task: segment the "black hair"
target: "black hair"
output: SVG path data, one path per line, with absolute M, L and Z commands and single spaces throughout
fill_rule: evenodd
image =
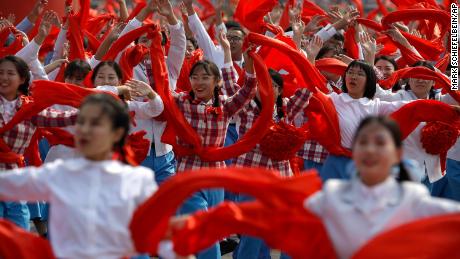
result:
M 242 32 L 243 36 L 247 35 L 246 34 L 244 30 L 243 29 L 243 28 L 240 23 L 233 21 L 227 21 L 225 24 L 227 31 L 230 30 L 237 30 Z
M 83 101 L 80 107 L 80 111 L 85 105 L 96 105 L 100 107 L 103 115 L 106 115 L 112 123 L 112 129 L 115 130 L 121 128 L 125 131 L 124 132 L 122 138 L 118 142 L 113 145 L 113 151 L 120 153 L 122 162 L 128 164 L 127 158 L 123 148 L 126 142 L 130 127 L 130 117 L 128 109 L 125 103 L 108 94 L 102 93 L 97 94 L 93 94 L 86 97 Z
M 121 80 L 123 79 L 123 75 L 122 70 L 118 63 L 117 63 L 113 61 L 105 61 L 101 62 L 94 68 L 93 73 L 91 76 L 91 80 L 93 84 L 94 82 L 96 77 L 101 67 L 106 66 L 113 68 L 119 80 Z
M 202 60 L 195 63 L 190 70 L 189 77 L 192 77 L 196 69 L 200 67 L 204 69 L 207 74 L 214 76 L 217 81 L 220 81 L 221 77 L 219 69 L 216 64 L 211 61 L 207 60 Z M 213 107 L 220 107 L 220 105 L 219 90 L 220 90 L 218 85 L 216 85 L 214 89 L 213 98 Z M 196 98 L 195 97 L 193 90 L 192 89 L 189 93 L 189 94 L 192 98 Z
M 292 26 L 287 27 L 284 31 L 285 33 L 288 32 L 293 31 Z
M 195 49 L 198 49 L 199 48 L 197 40 L 193 37 L 187 37 L 186 40 L 191 42 Z
M 363 119 L 360 123 L 358 127 L 354 136 L 353 143 L 353 147 L 361 130 L 369 124 L 376 123 L 388 130 L 392 138 L 396 148 L 401 149 L 402 147 L 402 135 L 398 124 L 392 119 L 388 117 L 384 116 L 370 116 Z M 404 181 L 409 181 L 410 179 L 409 174 L 402 162 L 399 162 L 399 175 L 397 179 L 399 182 Z
M 383 55 L 381 56 L 376 57 L 374 61 L 374 66 L 378 61 L 383 60 L 384 60 L 392 64 L 393 67 L 395 71 L 398 70 L 398 66 L 396 61 L 394 60 L 396 59 L 391 58 L 388 56 Z M 402 89 L 400 85 L 399 81 L 393 85 L 392 90 L 394 92 L 399 90 Z
M 344 78 L 342 88 L 342 92 L 347 93 L 348 93 L 348 90 L 346 84 L 346 74 L 351 68 L 356 67 L 360 68 L 364 71 L 366 75 L 366 79 L 365 88 L 363 96 L 369 99 L 373 99 L 376 92 L 376 87 L 377 81 L 375 72 L 372 66 L 368 65 L 365 61 L 361 60 L 353 60 L 348 66 L 343 77 Z
M 165 46 L 166 45 L 168 41 L 168 37 L 166 32 L 162 30 L 161 32 L 162 38 L 161 42 L 161 46 Z
M 73 76 L 79 76 L 83 78 L 91 71 L 91 66 L 85 61 L 78 59 L 76 59 L 69 63 L 66 68 L 64 72 L 64 78 L 69 78 Z
M 24 83 L 20 84 L 18 88 L 19 92 L 24 95 L 28 95 L 29 93 L 29 83 L 30 79 L 31 79 L 29 66 L 27 64 L 24 60 L 18 57 L 9 55 L 4 57 L 0 59 L 0 64 L 7 61 L 13 63 L 20 78 L 24 80 Z
M 333 35 L 332 39 L 339 41 L 340 41 L 344 42 L 345 38 L 344 37 L 341 33 L 337 33 Z
M 427 61 L 423 60 L 419 60 L 410 67 L 415 67 L 422 66 L 427 68 L 433 71 L 435 71 L 435 69 L 433 65 Z M 435 99 L 436 93 L 436 92 L 433 86 L 432 86 L 429 92 L 429 99 Z M 410 88 L 409 81 L 407 81 L 405 88 L 406 91 L 410 90 Z
M 318 60 L 324 57 L 325 57 L 326 54 L 331 51 L 335 51 L 333 52 L 336 53 L 336 48 L 330 45 L 326 45 L 322 47 L 315 58 L 315 60 Z
M 275 101 L 276 107 L 277 117 L 280 119 L 284 118 L 285 116 L 283 108 L 283 102 L 282 93 L 284 85 L 284 81 L 280 73 L 277 71 L 269 67 L 268 71 L 271 78 L 277 85 L 279 90 L 279 94 L 276 99 L 276 103 Z M 256 98 L 258 97 L 254 97 L 255 98 L 253 99 L 260 110 L 262 107 L 261 101 Z

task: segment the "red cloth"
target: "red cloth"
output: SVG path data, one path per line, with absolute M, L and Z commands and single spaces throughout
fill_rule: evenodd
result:
M 457 246 L 460 242 L 460 235 L 458 235 L 460 228 L 460 213 L 427 218 L 418 220 L 398 227 L 381 234 L 371 240 L 351 257 L 354 259 L 377 258 L 460 258 L 460 251 Z M 420 233 L 429 233 L 427 236 Z
M 316 15 L 327 16 L 327 13 L 320 7 L 313 2 L 308 0 L 304 0 L 303 2 L 302 17 L 307 17 Z
M 20 258 L 43 259 L 51 259 L 55 258 L 52 250 L 49 241 L 34 234 L 26 231 L 17 226 L 10 222 L 0 218 L 0 258 Z
M 68 147 L 75 147 L 75 144 L 74 137 L 72 134 L 65 130 L 60 128 L 45 128 L 47 129 L 42 129 L 42 133 L 43 135 L 47 140 L 50 146 L 60 145 L 64 145 Z
M 146 2 L 139 2 L 136 6 L 132 11 L 129 16 L 127 20 L 129 21 L 131 20 L 139 14 L 142 9 L 146 6 Z
M 332 73 L 338 75 L 344 75 L 346 70 L 348 66 L 347 64 L 337 59 L 333 58 L 323 58 L 315 61 L 315 65 L 318 70 L 327 72 Z
M 288 71 L 291 75 L 295 75 L 299 87 L 307 87 L 310 91 L 315 92 L 317 88 L 324 92 L 328 92 L 326 85 L 327 85 L 327 81 L 321 73 L 297 50 L 287 43 L 289 40 L 285 36 L 277 35 L 277 39 L 273 39 L 256 33 L 250 33 L 247 37 L 248 42 L 264 46 L 259 52 L 261 56 L 268 60 L 272 61 L 277 60 L 277 62 L 266 62 L 268 66 L 277 70 L 284 69 Z M 284 89 L 283 93 L 285 96 L 292 95 L 296 89 Z M 271 52 L 273 48 L 277 52 Z
M 132 158 L 134 162 L 138 165 L 142 163 L 148 155 L 148 152 L 150 148 L 151 143 L 148 139 L 144 138 L 146 131 L 139 131 L 129 135 L 127 139 L 126 145 L 128 145 L 133 152 L 133 156 Z
M 348 56 L 354 59 L 359 59 L 359 50 L 358 43 L 357 43 L 355 35 L 356 35 L 356 31 L 354 26 L 349 26 L 344 35 L 345 40 L 344 43 L 344 48 L 346 49 L 347 53 Z
M 437 68 L 442 72 L 445 73 L 450 62 L 450 54 L 448 53 L 447 52 L 443 58 L 438 60 L 435 66 Z
M 259 33 L 263 32 L 265 27 L 265 23 L 263 19 L 265 15 L 269 12 L 278 4 L 278 0 L 240 0 L 236 8 L 234 17 L 245 27 L 251 31 Z
M 129 48 L 124 51 L 121 56 L 119 63 L 122 69 L 123 75 L 123 81 L 129 80 L 133 78 L 133 70 L 135 66 L 136 66 L 144 59 L 145 55 L 147 55 L 149 51 L 145 46 L 141 45 L 136 45 L 134 46 Z
M 114 42 L 109 50 L 104 56 L 101 61 L 115 60 L 116 56 L 126 47 L 142 35 L 148 32 L 154 31 L 158 30 L 158 25 L 154 24 L 149 24 L 143 26 L 128 33 L 124 35 Z
M 2 31 L 1 35 L 0 36 L 0 58 L 2 58 L 8 55 L 14 55 L 20 50 L 24 47 L 22 43 L 23 37 L 21 34 L 17 33 L 18 31 L 13 26 Z M 14 33 L 15 35 L 15 39 L 13 43 L 6 47 L 3 47 L 5 43 L 7 38 L 10 33 Z
M 79 23 L 80 21 L 77 16 L 73 15 L 68 18 L 69 20 L 69 29 L 67 33 L 67 37 L 69 41 L 70 46 L 69 55 L 69 60 L 72 61 L 76 59 L 86 60 L 85 59 L 85 52 L 83 44 L 82 29 Z
M 351 1 L 355 6 L 360 13 L 361 16 L 364 16 L 364 9 L 362 0 L 351 0 Z
M 329 239 L 328 234 L 321 220 L 315 215 L 309 212 L 300 206 L 285 208 L 279 208 L 265 205 L 259 202 L 236 203 L 224 203 L 217 207 L 205 212 L 200 212 L 188 218 L 183 228 L 172 233 L 175 251 L 181 255 L 185 255 L 192 254 L 205 249 L 217 241 L 231 234 L 236 233 L 244 234 L 263 238 L 271 248 L 275 248 L 287 253 L 294 259 L 311 258 L 336 258 L 334 247 Z
M 91 34 L 97 36 L 101 31 L 107 24 L 117 18 L 116 17 L 116 16 L 112 14 L 101 14 L 96 17 L 92 18 L 89 19 L 86 24 L 86 30 Z
M 86 30 L 83 30 L 83 34 L 85 35 L 88 40 L 88 46 L 89 50 L 90 50 L 94 53 L 96 53 L 99 48 L 101 44 L 101 43 L 97 38 L 96 36 Z
M 168 227 L 170 217 L 175 215 L 177 209 L 187 197 L 196 191 L 205 188 L 214 188 L 218 187 L 227 189 L 234 192 L 244 192 L 256 198 L 265 204 L 274 208 L 289 208 L 294 205 L 298 206 L 302 206 L 304 199 L 321 188 L 321 181 L 316 173 L 304 174 L 295 178 L 281 178 L 271 171 L 265 169 L 247 168 L 230 168 L 222 169 L 210 168 L 192 172 L 190 171 L 184 172 L 169 180 L 150 198 L 137 208 L 133 216 L 130 225 L 132 237 L 137 251 L 142 253 L 147 252 L 155 254 L 157 249 L 158 243 L 163 237 Z
M 38 167 L 42 165 L 42 161 L 40 156 L 39 147 L 39 142 L 42 138 L 42 129 L 37 129 L 34 133 L 28 147 L 26 149 L 24 153 L 24 157 L 28 162 L 28 166 L 34 166 Z
M 289 0 L 285 2 L 285 6 L 281 17 L 279 23 L 279 27 L 280 25 L 283 29 L 284 30 L 290 26 L 290 18 L 289 11 L 294 5 L 294 0 Z
M 176 87 L 177 87 L 176 91 L 182 91 L 189 92 L 191 89 L 191 85 L 189 77 L 191 69 L 195 63 L 204 58 L 204 54 L 202 49 L 198 49 L 193 52 L 189 58 L 185 58 L 181 69 L 179 77 L 177 81 Z

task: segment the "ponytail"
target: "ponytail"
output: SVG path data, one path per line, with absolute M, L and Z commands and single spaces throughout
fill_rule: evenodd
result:
M 281 94 L 279 94 L 276 100 L 276 109 L 278 118 L 280 119 L 284 118 L 285 115 L 283 109 L 283 100 Z
M 220 107 L 219 89 L 219 87 L 217 86 L 215 86 L 213 96 L 213 107 Z
M 406 181 L 410 181 L 410 178 L 409 173 L 405 167 L 402 161 L 401 163 L 400 161 L 399 166 L 399 174 L 397 178 L 397 181 L 401 183 L 401 182 Z

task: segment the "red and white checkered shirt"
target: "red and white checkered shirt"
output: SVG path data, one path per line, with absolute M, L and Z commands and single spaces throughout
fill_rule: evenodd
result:
M 233 160 L 235 166 L 240 167 L 260 167 L 279 171 L 282 176 L 292 176 L 292 171 L 288 160 L 276 161 L 262 154 L 258 143 L 255 148 L 249 152 L 241 155 Z M 287 113 L 283 120 L 287 123 L 292 123 L 294 118 L 308 105 L 311 92 L 304 88 L 302 89 L 298 89 L 292 97 L 288 98 L 283 98 L 283 110 Z M 254 124 L 261 111 L 257 104 L 254 100 L 251 100 L 235 117 L 239 137 L 244 136 Z M 237 90 L 233 88 L 235 78 L 233 75 L 233 71 L 227 68 L 223 68 L 223 76 L 225 89 L 229 94 Z M 280 121 L 275 110 L 273 117 L 274 121 Z
M 17 124 L 16 126 L 2 135 L 4 142 L 10 147 L 12 151 L 18 154 L 23 155 L 30 142 L 31 139 L 37 127 L 63 127 L 75 124 L 78 112 L 78 110 L 65 111 L 59 111 L 50 109 L 46 109 L 38 114 Z M 3 98 L 0 98 L 0 128 L 7 124 L 3 116 L 4 106 L 3 108 L 4 102 Z M 0 170 L 4 170 L 17 168 L 17 164 L 10 164 L 0 163 Z M 22 104 L 21 98 L 18 98 L 14 113 L 16 113 L 20 108 Z
M 186 119 L 201 137 L 203 146 L 206 147 L 223 147 L 229 122 L 232 116 L 238 112 L 255 96 L 256 88 L 256 80 L 254 76 L 249 75 L 243 87 L 232 96 L 222 95 L 219 96 L 221 103 L 222 115 L 207 112 L 207 108 L 212 107 L 212 99 L 205 103 L 197 100 L 191 100 L 189 93 L 174 93 L 176 102 Z M 177 171 L 194 170 L 209 167 L 225 167 L 224 161 L 208 162 L 202 161 L 197 155 L 191 156 L 177 157 L 178 164 Z M 191 147 L 179 139 L 178 143 L 187 147 Z M 233 87 L 240 88 L 238 85 Z
M 324 163 L 324 162 L 328 155 L 329 154 L 325 148 L 316 141 L 312 140 L 307 140 L 303 146 L 299 151 L 297 154 L 298 156 L 303 158 L 303 159 L 312 161 L 318 163 Z M 296 119 L 299 123 L 296 123 L 296 126 L 299 127 L 302 125 L 307 122 L 308 118 L 302 113 L 304 112 L 300 113 Z

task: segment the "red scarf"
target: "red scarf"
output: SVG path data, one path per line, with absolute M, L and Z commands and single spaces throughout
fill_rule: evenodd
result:
M 240 0 L 234 14 L 236 20 L 237 20 L 246 28 L 253 32 L 259 33 L 263 32 L 265 27 L 264 16 L 269 12 L 277 5 L 278 1 L 274 0 Z

